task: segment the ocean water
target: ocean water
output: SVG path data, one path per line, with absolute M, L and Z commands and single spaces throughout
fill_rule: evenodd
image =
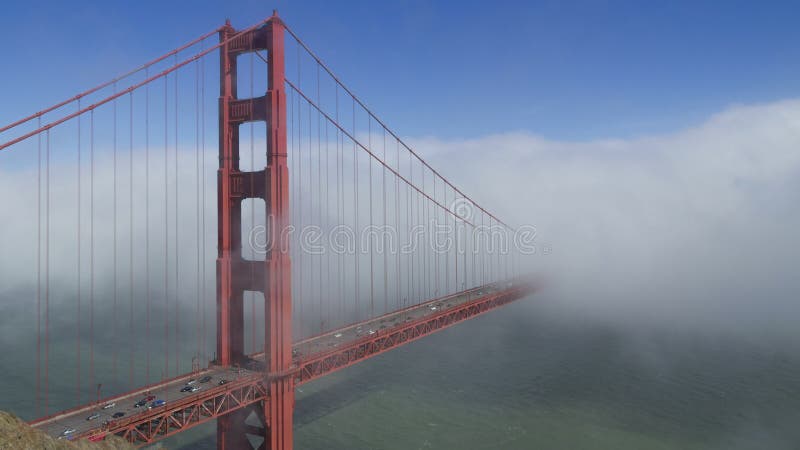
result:
M 303 386 L 298 394 L 295 421 L 295 448 L 318 450 L 386 449 L 453 449 L 457 450 L 532 449 L 617 449 L 621 450 L 708 449 L 800 450 L 800 351 L 792 341 L 659 324 L 627 324 L 598 319 L 572 311 L 558 311 L 552 299 L 535 296 Z M 208 424 L 162 442 L 163 447 L 173 449 L 215 449 L 215 424 Z

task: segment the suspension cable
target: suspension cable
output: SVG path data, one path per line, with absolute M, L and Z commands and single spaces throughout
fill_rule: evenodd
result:
M 386 129 L 395 138 L 418 160 L 435 174 L 444 180 L 449 185 L 463 198 L 467 199 L 481 210 L 495 218 L 499 223 L 512 230 L 513 228 L 498 219 L 475 202 L 469 197 L 443 177 L 418 154 L 396 134 L 351 91 L 333 72 L 288 26 L 284 24 L 284 28 L 297 42 L 328 74 L 335 82 L 339 85 L 373 118 Z
M 40 118 L 46 114 L 80 99 L 131 76 L 157 63 L 162 61 L 172 55 L 176 55 L 180 52 L 195 45 L 220 31 L 223 27 L 218 28 L 203 35 L 193 40 L 188 43 L 142 65 L 119 76 L 76 95 L 22 119 L 0 128 L 0 133 L 4 132 L 27 122 L 35 118 Z
M 419 194 L 447 212 L 452 215 L 457 216 L 453 211 L 433 199 L 426 193 L 380 159 L 362 143 L 356 138 L 354 134 L 345 130 L 339 123 L 335 121 L 326 113 L 320 110 L 320 108 L 296 87 L 292 82 L 287 79 L 286 84 L 295 91 L 312 107 L 321 113 L 329 122 L 340 130 L 343 135 L 353 142 L 354 151 L 357 146 L 364 151 L 372 158 L 376 160 L 390 171 L 394 175 L 399 178 Z M 459 219 L 474 226 L 471 222 L 464 218 Z M 355 114 L 352 115 L 355 123 Z

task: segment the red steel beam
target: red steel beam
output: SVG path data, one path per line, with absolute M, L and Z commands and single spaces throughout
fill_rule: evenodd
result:
M 236 411 L 245 409 L 249 406 L 263 402 L 267 399 L 267 393 L 260 374 L 255 374 L 207 391 L 200 395 L 187 397 L 180 401 L 149 410 L 144 414 L 109 423 L 108 427 L 83 433 L 80 437 L 103 436 L 108 433 L 117 435 L 137 446 L 148 445 L 213 419 L 219 419 Z
M 234 415 L 240 430 L 248 434 L 259 434 L 263 429 L 251 429 L 241 423 L 251 412 L 256 412 L 264 421 L 268 420 L 272 402 L 263 372 L 246 372 L 240 378 L 169 404 L 164 407 L 144 411 L 140 414 L 111 422 L 107 426 L 86 431 L 75 437 L 86 438 L 110 433 L 118 435 L 136 445 L 148 445 L 213 419 L 222 419 Z M 342 344 L 334 349 L 296 358 L 287 372 L 295 386 L 303 384 L 411 342 L 464 321 L 471 319 L 524 297 L 534 292 L 537 287 L 528 283 L 515 283 L 512 287 L 494 292 L 474 299 L 377 332 L 373 335 Z M 227 441 L 230 445 L 244 436 L 240 433 L 232 435 Z M 428 308 L 432 304 L 444 301 L 437 299 L 421 304 L 417 308 Z M 236 417 L 235 411 L 241 411 L 243 415 Z M 264 359 L 262 354 L 253 357 Z
M 536 289 L 530 285 L 520 285 L 479 298 L 426 316 L 385 329 L 329 351 L 315 354 L 300 360 L 296 376 L 297 385 L 307 383 L 330 373 L 347 367 L 456 324 L 475 317 L 531 294 Z

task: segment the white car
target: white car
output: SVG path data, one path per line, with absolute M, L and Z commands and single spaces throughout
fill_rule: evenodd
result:
M 103 410 L 112 408 L 116 406 L 115 402 L 111 402 L 106 404 L 102 407 Z
M 201 388 L 198 386 L 192 386 L 190 390 L 190 392 L 196 392 L 200 390 Z
M 337 333 L 333 336 L 336 338 L 340 338 L 342 337 L 342 333 Z
M 68 435 L 76 432 L 76 429 L 72 428 L 67 428 L 62 432 L 62 436 L 66 436 Z

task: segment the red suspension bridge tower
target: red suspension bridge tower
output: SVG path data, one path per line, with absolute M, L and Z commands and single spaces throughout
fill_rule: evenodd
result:
M 31 275 L 37 307 L 36 392 L 38 411 L 32 426 L 61 438 L 98 440 L 113 434 L 141 447 L 216 420 L 218 449 L 292 450 L 295 388 L 527 296 L 536 290 L 535 282 L 520 272 L 521 249 L 500 250 L 517 231 L 468 197 L 430 165 L 379 118 L 274 14 L 252 26 L 237 31 L 228 23 L 125 74 L 0 129 L 0 150 L 20 148 L 0 155 L 36 157 L 36 211 L 30 215 L 37 224 L 31 233 L 38 251 Z M 211 252 L 207 251 L 205 186 L 214 184 L 213 166 L 206 170 L 205 115 L 218 110 L 219 166 L 217 172 L 216 348 L 213 362 L 208 356 L 205 313 L 212 310 Z M 74 316 L 75 364 L 57 367 L 75 375 L 77 401 L 50 409 L 50 309 Z M 95 300 L 105 299 L 113 318 L 127 318 L 128 326 L 109 320 L 114 365 L 111 373 L 100 373 L 111 396 L 101 400 L 94 383 Z M 263 200 L 265 232 L 263 259 L 257 259 L 252 235 L 245 239 L 243 214 L 250 200 L 250 227 L 255 231 L 255 207 Z M 205 61 L 219 54 L 219 100 L 205 103 Z M 301 251 L 308 242 L 293 234 L 293 227 L 319 231 L 325 251 Z M 50 241 L 77 242 L 68 259 L 50 260 Z M 250 56 L 250 93 L 242 98 L 236 82 L 247 70 L 237 67 L 244 54 Z M 266 86 L 261 97 L 254 90 L 255 56 L 266 62 Z M 264 167 L 256 167 L 253 125 L 265 124 L 265 145 L 260 143 Z M 243 171 L 240 136 L 244 125 L 250 125 L 250 165 Z M 76 194 L 63 210 L 51 208 L 51 192 L 67 189 Z M 75 302 L 49 302 L 51 290 L 75 289 Z M 116 362 L 120 351 L 128 352 L 128 383 L 121 384 Z M 164 324 L 163 341 L 151 329 L 151 309 L 158 301 L 157 321 Z M 151 368 L 159 351 L 164 355 L 161 380 L 151 379 Z M 95 231 L 96 219 L 113 223 L 111 237 Z M 194 300 L 194 334 L 187 327 L 187 299 Z M 111 290 L 94 280 L 110 265 Z M 50 268 L 73 275 L 74 283 L 51 278 Z M 113 165 L 111 179 L 95 176 L 104 161 Z M 180 338 L 193 334 L 196 350 L 190 355 Z M 51 209 L 54 219 L 77 219 L 66 226 L 50 227 Z M 134 324 L 136 313 L 144 317 L 144 334 Z M 192 360 L 192 372 L 183 372 L 181 361 Z M 86 335 L 86 303 L 81 303 L 88 290 L 88 339 Z M 89 370 L 80 363 L 88 346 Z M 159 271 L 163 277 L 159 287 L 150 279 Z M 286 78 L 286 41 L 291 75 Z M 338 237 L 350 237 L 350 244 L 342 245 Z M 165 250 L 155 255 L 150 246 Z
M 245 434 L 260 434 L 270 450 L 288 450 L 292 448 L 292 421 L 294 406 L 294 381 L 292 373 L 292 319 L 291 264 L 288 243 L 280 242 L 281 231 L 289 226 L 289 182 L 287 162 L 286 104 L 283 24 L 275 12 L 272 19 L 263 27 L 243 33 L 233 39 L 235 31 L 228 22 L 220 32 L 221 51 L 220 62 L 218 214 L 217 301 L 218 310 L 217 361 L 222 366 L 245 364 L 243 295 L 245 291 L 263 292 L 265 301 L 265 353 L 266 360 L 265 383 L 271 401 L 254 404 L 218 419 L 218 449 L 223 450 L 240 449 L 250 445 Z M 244 259 L 242 249 L 241 217 L 242 201 L 248 198 L 264 199 L 268 221 L 266 262 Z M 243 53 L 265 50 L 268 56 L 267 91 L 262 97 L 240 99 L 237 95 L 237 56 Z M 264 120 L 267 129 L 266 166 L 263 170 L 244 172 L 239 167 L 239 124 Z M 264 425 L 263 430 L 254 430 L 244 422 L 254 412 Z

